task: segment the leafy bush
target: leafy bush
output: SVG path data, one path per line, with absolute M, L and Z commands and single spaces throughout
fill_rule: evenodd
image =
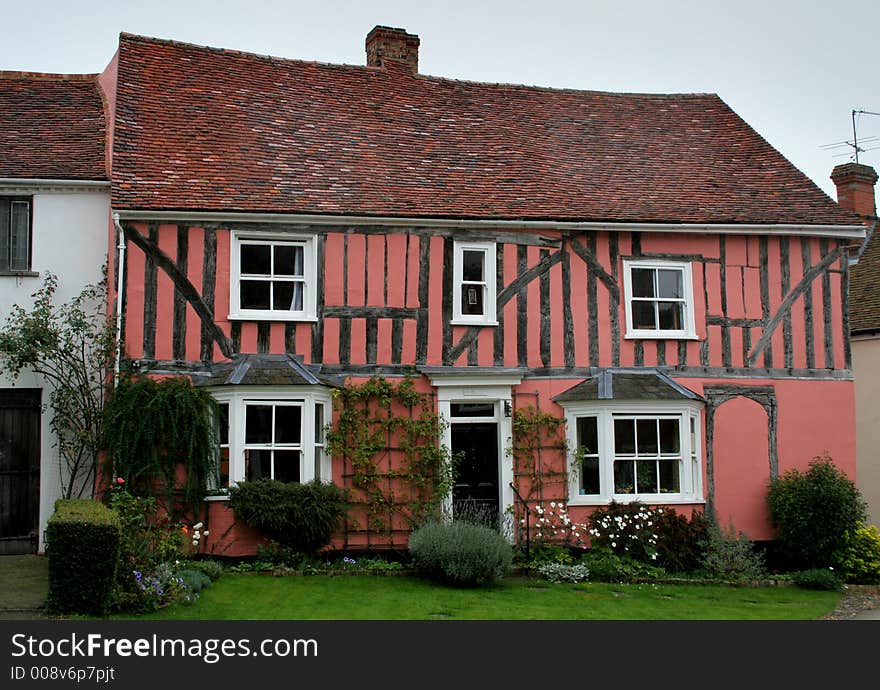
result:
M 791 578 L 792 583 L 797 586 L 804 589 L 836 591 L 842 591 L 843 587 L 843 583 L 833 569 L 829 568 L 817 568 L 792 573 Z
M 224 569 L 223 565 L 218 561 L 210 559 L 200 559 L 183 562 L 182 567 L 188 570 L 196 571 L 204 574 L 213 581 L 217 581 L 223 575 Z
M 848 540 L 866 519 L 866 505 L 854 483 L 834 465 L 829 456 L 813 458 L 806 473 L 793 469 L 771 481 L 768 497 L 771 518 L 778 531 L 779 547 L 793 567 L 805 569 L 840 565 Z
M 692 573 L 698 571 L 702 566 L 709 538 L 710 521 L 702 512 L 694 511 L 689 519 L 673 510 L 664 510 L 654 521 L 653 528 L 658 538 L 657 545 L 657 564 L 669 573 Z
M 329 543 L 333 533 L 338 527 L 346 509 L 345 491 L 333 484 L 316 481 L 305 483 L 286 483 L 275 480 L 261 480 L 241 483 L 230 489 L 230 504 L 237 518 L 249 525 L 263 531 L 284 546 L 306 554 L 313 554 Z
M 725 533 L 716 523 L 712 522 L 708 530 L 708 538 L 705 555 L 701 565 L 706 577 L 729 581 L 758 580 L 766 577 L 766 569 L 763 555 L 755 549 L 754 545 L 744 533 L 736 531 L 732 524 Z
M 847 581 L 856 584 L 875 584 L 880 583 L 880 530 L 874 525 L 862 525 L 848 539 L 842 562 L 842 569 Z
M 568 565 L 559 563 L 549 563 L 539 567 L 539 571 L 544 578 L 551 582 L 558 583 L 568 582 L 572 583 L 576 583 L 588 580 L 590 575 L 590 571 L 585 565 L 581 564 Z
M 409 547 L 415 570 L 428 577 L 455 586 L 476 586 L 487 585 L 508 572 L 512 564 L 512 546 L 497 532 L 487 527 L 464 522 L 453 521 L 448 523 L 429 523 L 415 530 L 410 536 Z
M 120 528 L 118 517 L 99 501 L 86 499 L 63 499 L 56 501 L 54 513 L 48 522 L 47 533 L 47 550 L 49 570 L 49 588 L 46 607 L 53 613 L 71 614 L 103 615 L 109 610 L 116 573 L 119 550 Z
M 626 556 L 647 563 L 656 562 L 658 555 L 658 536 L 654 525 L 665 512 L 664 508 L 650 508 L 639 502 L 619 503 L 613 501 L 605 508 L 598 508 L 590 514 L 590 533 L 593 547 L 608 550 L 620 556 Z
M 560 564 L 569 565 L 573 563 L 575 559 L 570 548 L 560 545 L 544 543 L 534 544 L 530 544 L 528 554 L 526 554 L 525 548 L 525 544 L 522 543 L 517 546 L 514 557 L 517 562 L 526 567 L 533 569 L 539 569 L 541 566 L 551 564 Z
M 585 553 L 580 560 L 580 564 L 586 567 L 590 573 L 589 580 L 600 582 L 619 583 L 655 579 L 665 576 L 665 571 L 661 568 L 639 561 L 628 556 L 620 556 L 607 549 L 596 547 Z
M 212 586 L 212 579 L 202 572 L 197 570 L 184 569 L 177 571 L 176 575 L 182 580 L 184 585 L 193 593 L 199 595 L 202 590 Z
M 296 570 L 304 569 L 307 566 L 316 564 L 314 557 L 274 541 L 271 541 L 265 544 L 258 544 L 257 549 L 256 560 L 272 563 L 273 565 Z

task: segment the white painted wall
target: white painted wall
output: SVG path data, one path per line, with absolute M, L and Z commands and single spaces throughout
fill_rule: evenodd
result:
M 33 195 L 32 270 L 39 276 L 16 276 L 0 275 L 0 321 L 4 324 L 13 303 L 25 307 L 32 303 L 31 295 L 41 287 L 47 270 L 58 277 L 56 304 L 66 302 L 79 293 L 85 285 L 99 281 L 107 258 L 110 217 L 110 199 L 108 186 L 75 187 L 10 184 L 0 185 L 0 194 L 20 196 Z M 61 490 L 60 474 L 61 463 L 50 427 L 51 411 L 47 409 L 48 391 L 43 382 L 33 374 L 23 373 L 14 384 L 19 387 L 42 388 L 43 415 L 41 421 L 41 463 L 39 519 L 40 551 L 44 550 L 43 533 Z M 8 387 L 13 384 L 5 377 L 0 377 L 0 387 Z

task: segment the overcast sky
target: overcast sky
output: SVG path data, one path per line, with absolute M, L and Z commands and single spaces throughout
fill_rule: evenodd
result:
M 68 73 L 100 72 L 114 55 L 120 31 L 282 57 L 348 64 L 365 64 L 364 37 L 377 24 L 400 27 L 420 36 L 420 73 L 458 79 L 620 92 L 675 93 L 714 92 L 831 197 L 836 197 L 829 175 L 834 166 L 851 160 L 851 147 L 822 148 L 853 139 L 852 110 L 880 111 L 880 0 L 669 0 L 656 2 L 649 0 L 445 0 L 437 3 L 412 0 L 203 0 L 113 0 L 37 0 L 3 4 L 0 69 Z M 866 149 L 859 160 L 880 170 L 880 115 L 860 115 L 857 120 L 858 139 Z

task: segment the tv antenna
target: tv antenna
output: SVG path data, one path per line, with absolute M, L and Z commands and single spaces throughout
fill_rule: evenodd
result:
M 853 136 L 852 141 L 847 141 L 837 142 L 822 146 L 823 149 L 833 149 L 846 146 L 852 149 L 852 153 L 837 154 L 837 156 L 849 155 L 855 163 L 859 164 L 859 153 L 873 150 L 880 149 L 880 145 L 872 146 L 868 148 L 862 148 L 866 144 L 875 144 L 880 141 L 880 137 L 874 136 L 865 138 L 860 141 L 858 137 L 857 126 L 857 116 L 866 115 L 880 116 L 880 112 L 875 112 L 858 109 L 851 110 Z

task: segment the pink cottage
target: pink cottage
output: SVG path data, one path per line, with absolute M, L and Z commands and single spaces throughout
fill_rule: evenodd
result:
M 827 452 L 850 477 L 855 475 L 854 400 L 847 315 L 849 251 L 866 233 L 860 217 L 839 207 L 713 94 L 624 94 L 467 82 L 419 74 L 417 35 L 377 26 L 366 38 L 366 67 L 281 59 L 122 34 L 117 55 L 99 80 L 107 97 L 112 151 L 111 273 L 121 287 L 125 353 L 140 371 L 187 374 L 212 392 L 224 410 L 219 487 L 258 477 L 351 484 L 351 467 L 326 452 L 322 428 L 333 419 L 333 386 L 381 375 L 392 381 L 410 374 L 447 423 L 437 441 L 463 457 L 450 500 L 453 511 L 470 502 L 504 517 L 517 509 L 513 419 L 529 406 L 564 421 L 567 450 L 544 450 L 539 466 L 566 478 L 544 499 L 564 500 L 575 520 L 614 500 L 705 510 L 757 540 L 773 538 L 764 499 L 769 479 Z M 252 553 L 260 536 L 237 525 L 225 499 L 219 495 L 207 501 L 213 551 L 230 555 Z M 406 545 L 404 527 L 379 536 L 365 520 L 351 519 L 334 543 L 345 548 Z

